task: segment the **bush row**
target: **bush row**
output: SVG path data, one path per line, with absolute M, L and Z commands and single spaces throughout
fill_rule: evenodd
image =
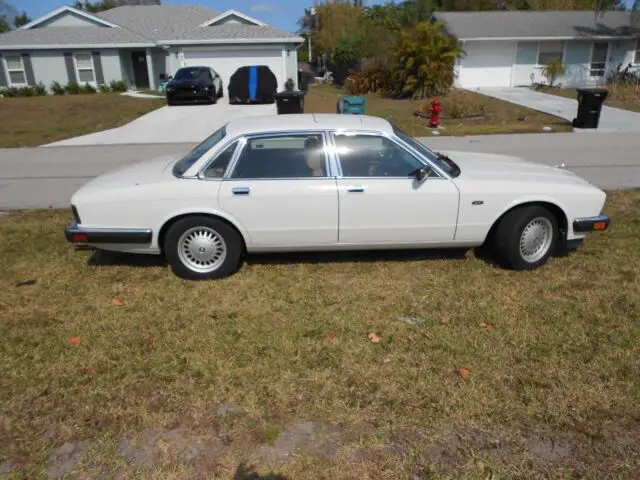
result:
M 47 87 L 41 82 L 36 85 L 19 87 L 0 88 L 0 95 L 7 97 L 26 97 L 43 96 L 48 94 Z M 90 84 L 86 83 L 84 85 L 73 82 L 63 85 L 58 82 L 52 82 L 50 89 L 51 93 L 55 95 L 74 94 L 81 94 L 96 93 L 98 90 Z M 109 85 L 100 85 L 99 88 L 100 93 L 119 92 L 125 92 L 127 88 L 126 84 L 122 81 L 117 81 L 113 80 Z

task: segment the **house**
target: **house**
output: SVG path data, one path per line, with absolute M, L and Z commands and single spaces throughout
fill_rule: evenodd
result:
M 433 15 L 435 19 L 443 22 L 448 33 L 458 38 L 466 55 L 456 63 L 456 86 L 465 88 L 530 86 L 534 82 L 542 82 L 544 78 L 541 72 L 542 66 L 550 60 L 559 59 L 564 63 L 566 74 L 557 81 L 564 86 L 576 87 L 601 84 L 606 80 L 607 74 L 619 65 L 626 67 L 629 63 L 640 67 L 640 28 L 632 26 L 630 12 L 606 12 L 602 17 L 588 11 L 484 11 L 480 12 L 439 12 Z
M 63 85 L 69 82 L 88 83 L 95 86 L 121 80 L 131 88 L 156 88 L 180 67 L 200 65 L 213 67 L 222 77 L 225 88 L 229 85 L 229 79 L 238 67 L 245 65 L 266 65 L 274 72 L 281 90 L 289 77 L 297 83 L 297 48 L 304 40 L 293 34 L 277 29 L 249 16 L 234 10 L 219 13 L 201 6 L 152 5 L 148 6 L 123 6 L 93 14 L 65 6 L 39 18 L 19 29 L 0 35 L 0 87 L 34 85 L 41 82 L 48 87 L 55 81 Z

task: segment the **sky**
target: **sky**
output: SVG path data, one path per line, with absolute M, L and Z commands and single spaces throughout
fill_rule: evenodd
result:
M 272 26 L 292 32 L 297 30 L 297 21 L 303 13 L 305 8 L 312 4 L 312 0 L 163 0 L 162 4 L 195 4 L 207 6 L 221 12 L 231 8 L 254 17 Z M 20 11 L 25 10 L 32 19 L 36 18 L 64 5 L 73 4 L 73 0 L 12 0 L 8 1 Z M 385 3 L 382 1 L 367 1 L 366 4 L 372 3 Z M 634 0 L 627 0 L 627 5 L 631 5 Z
M 220 12 L 230 9 L 234 9 L 258 19 L 272 26 L 293 32 L 298 29 L 297 24 L 298 19 L 304 13 L 304 9 L 312 4 L 312 0 L 161 0 L 164 5 L 177 5 L 181 4 L 206 6 Z M 74 4 L 74 0 L 8 0 L 19 11 L 25 10 L 32 19 L 36 18 L 52 11 L 62 6 Z

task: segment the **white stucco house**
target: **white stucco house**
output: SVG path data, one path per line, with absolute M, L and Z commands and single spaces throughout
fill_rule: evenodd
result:
M 226 89 L 230 77 L 238 67 L 246 65 L 266 65 L 274 72 L 281 89 L 290 77 L 297 83 L 297 47 L 304 41 L 300 37 L 270 26 L 254 18 L 234 10 L 220 13 L 201 6 L 154 5 L 150 6 L 123 6 L 93 14 L 65 6 L 39 18 L 19 29 L 0 35 L 0 87 L 34 85 L 41 82 L 48 87 L 55 81 L 63 85 L 70 82 L 87 83 L 94 85 L 107 84 L 114 80 L 122 80 L 131 88 L 156 88 L 180 67 L 200 65 L 211 66 L 221 75 Z
M 607 12 L 600 17 L 589 11 L 484 11 L 480 12 L 441 12 L 433 14 L 435 19 L 444 23 L 447 33 L 456 37 L 462 44 L 465 56 L 456 63 L 456 86 L 464 88 L 529 86 L 533 83 L 545 80 L 541 73 L 542 65 L 552 59 L 562 59 L 567 73 L 557 81 L 564 86 L 576 87 L 600 84 L 605 81 L 608 73 L 620 64 L 624 67 L 631 64 L 640 70 L 640 28 L 632 25 L 631 12 Z

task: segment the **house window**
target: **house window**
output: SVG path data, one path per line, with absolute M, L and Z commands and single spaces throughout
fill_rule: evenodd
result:
M 92 55 L 89 53 L 76 53 L 75 57 L 77 73 L 78 80 L 80 84 L 91 83 L 95 83 L 95 77 L 93 61 Z
M 595 42 L 593 45 L 590 68 L 590 76 L 595 78 L 604 77 L 606 69 L 608 52 L 608 48 L 609 46 L 607 42 Z
M 6 55 L 5 57 L 9 79 L 11 85 L 25 85 L 27 84 L 25 72 L 23 62 L 21 55 Z
M 555 41 L 551 42 L 540 42 L 539 46 L 538 57 L 538 65 L 545 65 L 552 61 L 557 60 L 563 61 L 563 57 L 564 43 L 561 41 Z

